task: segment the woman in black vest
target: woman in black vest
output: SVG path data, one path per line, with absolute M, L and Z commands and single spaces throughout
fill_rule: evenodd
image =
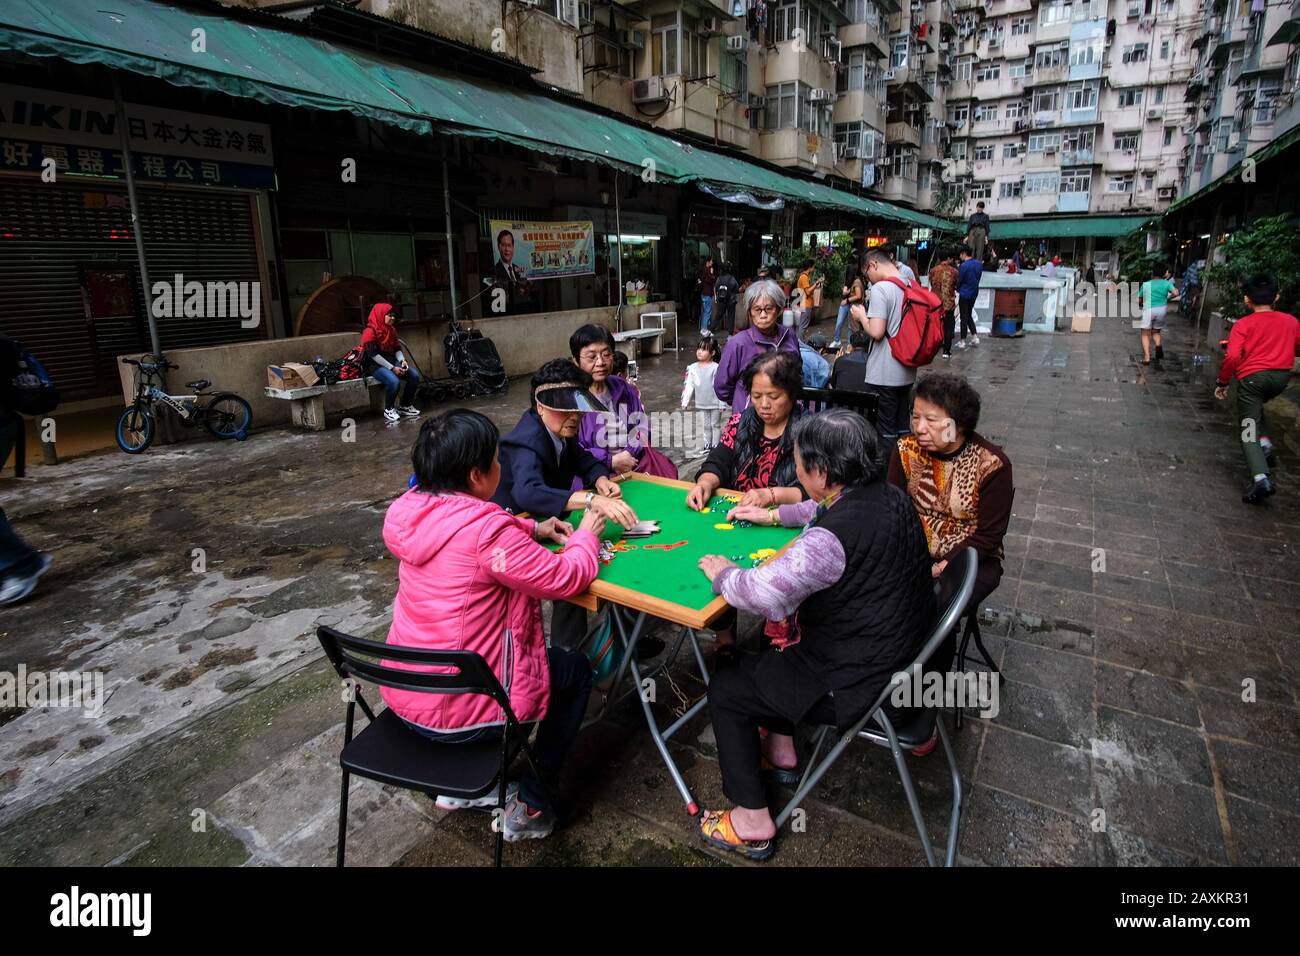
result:
M 759 354 L 746 367 L 741 380 L 752 401 L 744 411 L 733 414 L 722 430 L 720 441 L 710 452 L 686 497 L 687 507 L 703 511 L 719 488 L 742 491 L 740 506 L 760 505 L 769 508 L 801 501 L 807 496 L 798 485 L 793 455 L 792 426 L 801 415 L 802 363 L 797 353 L 772 351 Z M 736 613 L 730 609 L 715 622 L 717 664 L 724 665 L 736 661 L 735 633 Z M 763 510 L 763 520 L 767 520 L 768 511 Z
M 802 720 L 848 728 L 868 710 L 896 672 L 915 660 L 932 625 L 936 607 L 925 535 L 913 505 L 905 492 L 883 481 L 874 428 L 861 416 L 843 408 L 802 417 L 794 426 L 794 451 L 799 481 L 811 497 L 797 504 L 783 504 L 774 513 L 761 506 L 737 506 L 728 518 L 805 528 L 783 555 L 757 569 L 742 570 L 720 555 L 705 556 L 699 563 L 715 589 L 733 607 L 792 623 L 787 635 L 763 653 L 716 673 L 708 691 L 725 795 L 737 805 L 728 811 L 706 811 L 699 824 L 705 842 L 759 860 L 771 855 L 776 828 L 767 806 L 760 761 L 780 765 L 779 752 L 793 753 L 793 727 Z M 759 727 L 769 729 L 766 741 L 760 738 Z

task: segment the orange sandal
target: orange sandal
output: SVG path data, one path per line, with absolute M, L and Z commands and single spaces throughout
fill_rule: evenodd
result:
M 731 822 L 731 810 L 725 811 L 705 811 L 701 816 L 699 828 L 702 839 L 709 846 L 727 851 L 740 853 L 748 859 L 759 861 L 765 860 L 772 855 L 774 848 L 773 840 L 751 841 L 740 839 Z

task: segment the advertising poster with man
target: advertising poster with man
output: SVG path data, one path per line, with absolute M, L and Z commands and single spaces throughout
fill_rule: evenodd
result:
M 488 311 L 513 314 L 537 311 L 540 291 L 535 283 L 544 279 L 595 274 L 594 233 L 592 221 L 547 222 L 491 220 L 490 225 L 495 247 L 492 288 L 489 292 Z

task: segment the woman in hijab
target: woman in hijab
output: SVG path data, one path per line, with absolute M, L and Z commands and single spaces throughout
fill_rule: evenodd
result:
M 365 354 L 366 373 L 373 376 L 386 387 L 384 418 L 389 422 L 396 422 L 402 417 L 419 417 L 420 411 L 412 405 L 420 380 L 419 373 L 407 365 L 396 329 L 397 315 L 390 303 L 377 303 L 371 310 L 360 342 Z M 396 405 L 400 388 L 402 404 Z

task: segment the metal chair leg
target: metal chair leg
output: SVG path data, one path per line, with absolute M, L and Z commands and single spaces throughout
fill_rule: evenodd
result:
M 345 770 L 342 775 L 342 785 L 341 790 L 339 824 L 336 857 L 336 867 L 344 868 L 347 820 L 350 774 Z
M 887 716 L 883 711 L 878 713 L 877 718 L 884 728 L 890 743 L 890 750 L 895 762 L 928 864 L 932 867 L 936 866 L 932 845 L 911 777 L 906 765 L 905 757 L 897 739 L 895 731 Z
M 963 792 L 960 774 L 948 733 L 942 722 L 942 713 L 935 721 L 950 771 L 953 790 L 953 802 L 950 814 L 949 830 L 945 860 L 945 867 L 954 867 L 958 843 L 960 820 L 963 801 Z

